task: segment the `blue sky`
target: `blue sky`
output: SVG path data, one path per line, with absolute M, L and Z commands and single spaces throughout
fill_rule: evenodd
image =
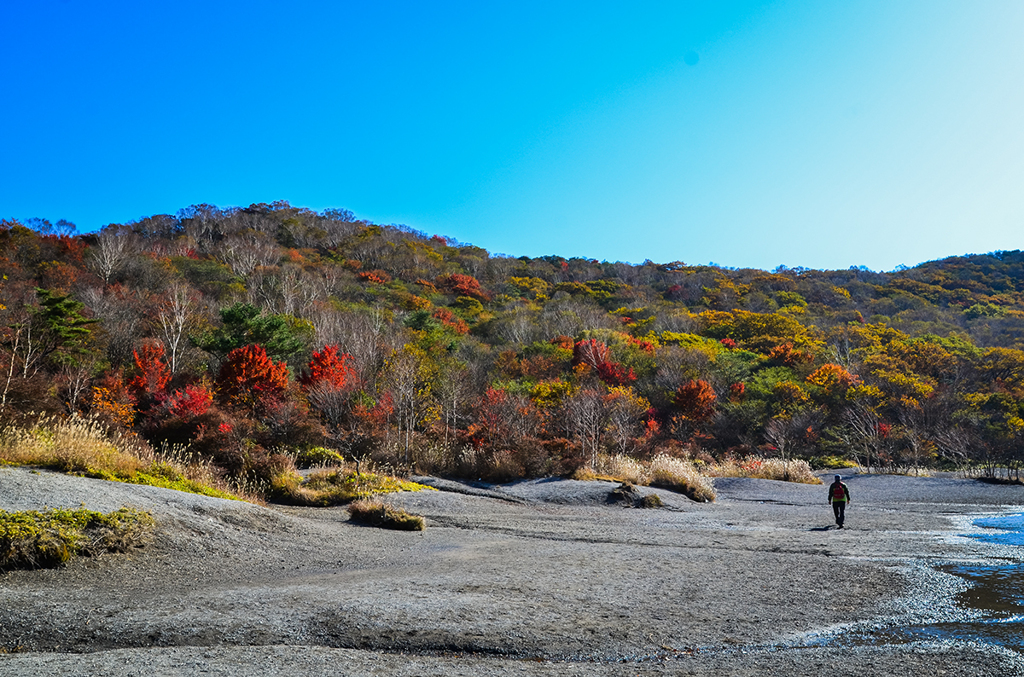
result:
M 639 262 L 645 259 L 771 269 L 780 266 L 891 269 L 949 255 L 1024 248 L 1024 3 L 1015 1 L 597 2 L 131 2 L 38 0 L 0 5 L 0 217 L 68 219 L 85 231 L 203 202 L 224 206 L 283 200 L 315 209 L 340 206 L 374 222 L 402 224 L 512 255 L 559 255 Z

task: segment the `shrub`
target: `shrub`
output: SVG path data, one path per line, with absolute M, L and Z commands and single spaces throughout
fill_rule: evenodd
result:
M 361 281 L 373 284 L 381 285 L 385 285 L 391 282 L 392 278 L 387 272 L 378 269 L 358 273 L 358 276 Z
M 0 569 L 53 567 L 67 561 L 76 554 L 91 556 L 106 552 L 124 552 L 144 544 L 149 540 L 154 524 L 151 514 L 128 508 L 122 508 L 109 514 L 86 510 L 53 509 L 42 511 L 0 512 Z
M 344 464 L 344 459 L 338 451 L 324 447 L 319 446 L 300 451 L 295 456 L 295 461 L 298 466 L 303 467 L 325 466 L 332 465 L 340 465 Z
M 611 491 L 608 498 L 608 502 L 613 503 L 623 503 L 630 507 L 643 508 L 647 509 L 654 508 L 663 507 L 664 504 L 660 497 L 655 494 L 650 494 L 642 495 L 637 487 L 630 482 L 623 482 L 615 489 Z
M 426 526 L 426 520 L 421 516 L 410 514 L 403 510 L 379 501 L 367 500 L 360 500 L 351 504 L 348 508 L 351 520 L 373 526 L 397 530 L 418 531 L 424 530 Z
M 359 473 L 348 470 L 340 470 L 316 472 L 305 478 L 292 470 L 286 470 L 273 476 L 271 480 L 271 498 L 276 501 L 290 504 L 323 507 L 348 503 L 360 499 L 366 499 L 373 495 L 406 491 L 417 491 L 433 488 L 390 476 L 367 472 Z
M 839 468 L 859 468 L 859 465 L 854 461 L 836 456 L 821 456 L 819 457 L 811 457 L 808 462 L 812 469 L 819 470 L 823 470 Z

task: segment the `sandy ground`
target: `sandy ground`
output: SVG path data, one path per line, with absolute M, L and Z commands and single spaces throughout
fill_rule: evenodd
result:
M 969 619 L 972 611 L 956 606 L 965 581 L 934 569 L 940 563 L 1022 559 L 1016 548 L 999 550 L 963 536 L 976 514 L 1023 510 L 1024 487 L 987 485 L 968 480 L 864 475 L 847 478 L 853 498 L 845 530 L 834 529 L 825 487 L 745 479 L 717 480 L 718 502 L 704 505 L 659 489 L 665 508 L 644 510 L 607 504 L 611 483 L 543 480 L 500 486 L 476 486 L 425 478 L 441 490 L 395 495 L 389 500 L 428 518 L 426 532 L 392 532 L 350 524 L 344 509 L 266 508 L 155 489 L 11 468 L 0 470 L 0 509 L 84 506 L 105 512 L 127 504 L 152 511 L 159 525 L 155 542 L 136 552 L 75 561 L 62 569 L 0 573 L 0 650 L 0 675 L 756 675 L 1024 674 L 1024 658 L 1010 651 L 963 641 L 883 643 L 888 629 L 943 620 Z

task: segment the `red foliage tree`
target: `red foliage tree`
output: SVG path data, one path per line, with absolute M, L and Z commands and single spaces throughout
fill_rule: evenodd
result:
M 143 407 L 147 407 L 166 398 L 166 387 L 170 379 L 170 372 L 164 360 L 164 349 L 161 343 L 154 341 L 147 341 L 139 350 L 133 351 L 135 370 L 134 376 L 126 385 L 136 403 Z
M 651 355 L 655 354 L 655 344 L 648 340 L 636 338 L 632 336 L 627 336 L 626 339 L 627 343 Z
M 353 358 L 347 353 L 340 353 L 337 345 L 324 346 L 322 351 L 314 352 L 306 370 L 299 380 L 305 390 L 315 385 L 326 384 L 338 390 L 347 390 L 355 387 L 358 381 L 358 377 L 353 366 Z
M 275 365 L 262 345 L 249 345 L 231 351 L 222 365 L 218 376 L 217 385 L 220 396 L 228 403 L 253 409 L 276 399 L 286 392 L 288 385 L 287 363 L 281 362 Z
M 485 448 L 494 451 L 501 449 L 514 449 L 522 444 L 524 440 L 533 439 L 541 426 L 541 419 L 533 402 L 523 396 L 511 394 L 504 390 L 489 387 L 479 398 L 474 407 L 474 422 L 467 427 L 466 434 L 469 442 L 476 448 Z
M 506 391 L 489 387 L 480 397 L 475 406 L 475 423 L 471 424 L 467 430 L 469 442 L 476 448 L 481 448 L 496 440 L 502 440 L 508 436 L 507 423 L 507 403 L 508 397 Z
M 190 420 L 206 414 L 213 402 L 213 396 L 209 389 L 202 385 L 188 385 L 185 389 L 176 391 L 170 396 L 168 408 L 171 414 L 184 420 Z
M 573 348 L 573 366 L 585 365 L 595 370 L 600 379 L 610 386 L 622 386 L 637 379 L 633 370 L 611 360 L 611 352 L 607 345 L 595 339 L 587 339 L 577 342 Z
M 353 414 L 366 425 L 371 435 L 383 435 L 389 423 L 394 412 L 394 401 L 391 393 L 384 393 L 378 400 L 370 405 L 360 402 L 355 404 L 353 408 Z
M 596 368 L 599 378 L 609 386 L 622 386 L 636 380 L 634 370 L 617 363 L 605 361 L 598 364 Z

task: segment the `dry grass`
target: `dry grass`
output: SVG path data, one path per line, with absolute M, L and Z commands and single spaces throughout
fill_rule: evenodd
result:
M 397 530 L 416 531 L 423 531 L 426 527 L 426 520 L 421 516 L 410 514 L 403 510 L 376 500 L 363 499 L 354 502 L 347 507 L 351 520 L 377 527 Z
M 648 470 L 649 476 L 648 485 L 669 489 L 686 495 L 693 500 L 705 502 L 715 501 L 716 495 L 712 480 L 702 474 L 692 462 L 663 454 L 659 454 L 651 460 Z
M 707 474 L 716 477 L 742 477 L 777 480 L 811 484 L 822 484 L 821 480 L 814 475 L 809 464 L 803 460 L 793 460 L 749 458 L 741 461 L 729 460 L 714 464 L 707 468 Z
M 368 472 L 357 472 L 351 469 L 342 469 L 316 472 L 304 478 L 293 470 L 287 470 L 279 473 L 272 478 L 270 495 L 273 500 L 289 504 L 324 507 L 344 504 L 376 495 L 404 491 L 435 490 L 431 487 L 387 475 Z
M 595 470 L 581 469 L 572 476 L 576 480 L 605 480 L 625 482 L 643 486 L 654 486 L 671 490 L 685 495 L 693 500 L 702 502 L 715 500 L 716 494 L 711 480 L 700 473 L 692 462 L 663 454 L 659 454 L 647 463 L 627 456 L 619 455 L 599 455 Z
M 185 448 L 170 448 L 158 453 L 138 437 L 125 435 L 110 435 L 104 426 L 95 421 L 78 417 L 60 418 L 43 416 L 30 427 L 7 426 L 0 431 L 0 461 L 13 465 L 31 465 L 113 481 L 154 486 L 221 498 L 259 502 L 256 497 L 234 487 L 218 477 L 210 463 L 193 457 Z
M 149 540 L 155 522 L 149 513 L 127 508 L 122 508 L 109 514 L 85 510 L 54 509 L 42 511 L 0 512 L 0 570 L 57 566 L 67 561 L 74 555 L 94 556 L 104 552 L 124 552 L 144 544 Z

